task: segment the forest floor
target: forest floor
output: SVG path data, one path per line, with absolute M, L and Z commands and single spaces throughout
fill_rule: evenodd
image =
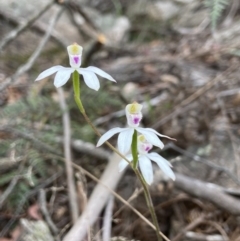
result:
M 66 234 L 73 232 L 75 225 L 71 205 L 74 201 L 69 193 L 69 170 L 65 167 L 66 149 L 71 153 L 70 160 L 73 164 L 72 182 L 76 190 L 79 221 L 91 212 L 91 229 L 78 230 L 86 240 L 129 240 L 156 241 L 155 231 L 119 199 L 116 194 L 128 201 L 130 205 L 151 221 L 140 185 L 130 168 L 123 174 L 119 174 L 116 167 L 120 159 L 105 146 L 95 148 L 98 138 L 82 117 L 75 103 L 71 81 L 59 89 L 54 88 L 52 76 L 38 82 L 33 82 L 42 71 L 55 65 L 69 66 L 66 47 L 75 42 L 83 46 L 82 66 L 97 66 L 118 80 L 116 84 L 104 79 L 100 80 L 100 91 L 93 91 L 81 81 L 81 99 L 90 118 L 101 134 L 114 127 L 124 127 L 126 123 L 124 108 L 129 103 L 136 101 L 144 106 L 143 126 L 153 128 L 164 135 L 177 139 L 176 143 L 162 138 L 166 147 L 159 153 L 172 163 L 176 178 L 175 182 L 170 180 L 154 165 L 154 182 L 150 188 L 161 231 L 172 241 L 185 240 L 240 241 L 240 60 L 240 4 L 235 0 L 229 1 L 221 13 L 215 27 L 211 15 L 211 9 L 198 0 L 166 0 L 146 1 L 107 0 L 91 1 L 84 0 L 52 1 L 1 0 L 0 7 L 0 241 L 33 240 L 62 240 Z M 117 193 L 111 193 L 93 178 L 100 180 Z M 67 132 L 71 129 L 71 139 L 68 144 Z M 109 239 L 104 238 L 109 227 Z M 116 146 L 116 137 L 110 141 Z M 66 117 L 70 123 L 66 125 Z

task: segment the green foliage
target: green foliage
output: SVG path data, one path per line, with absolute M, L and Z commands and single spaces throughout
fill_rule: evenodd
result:
M 12 142 L 13 141 L 7 140 L 9 141 L 5 140 L 1 140 L 0 143 L 0 157 L 5 157 L 7 154 L 7 152 Z
M 7 187 L 14 177 L 19 176 L 20 178 L 17 183 L 13 190 L 8 198 L 7 204 L 8 208 L 15 210 L 18 205 L 21 201 L 24 196 L 35 186 L 37 185 L 48 176 L 49 165 L 44 158 L 41 153 L 36 150 L 32 149 L 29 149 L 26 154 L 26 161 L 24 169 L 20 172 L 19 169 L 13 170 L 14 171 L 9 171 L 0 175 L 0 187 Z
M 205 0 L 205 4 L 209 10 L 210 11 L 210 15 L 211 21 L 212 31 L 214 31 L 216 29 L 217 23 L 219 19 L 220 18 L 223 11 L 226 7 L 228 4 L 228 0 Z
M 29 97 L 23 98 L 17 101 L 13 104 L 7 105 L 1 112 L 0 117 L 3 118 L 8 118 L 11 122 L 11 120 L 16 121 L 17 118 L 21 118 L 24 120 L 38 121 L 42 119 L 44 115 L 45 116 L 49 116 L 54 117 L 51 115 L 56 115 L 56 114 L 60 116 L 61 112 L 59 111 L 53 111 L 53 109 L 55 110 L 59 110 L 59 106 L 57 109 L 56 107 L 52 100 L 48 97 L 42 96 L 37 96 L 33 97 Z
M 36 150 L 32 149 L 31 148 L 28 152 L 28 163 L 33 169 L 33 171 L 32 178 L 35 179 L 34 176 L 36 175 L 40 175 L 42 177 L 46 177 L 47 175 L 48 165 L 44 160 L 44 159 L 43 155 Z M 35 181 L 34 184 L 37 184 Z
M 90 117 L 90 118 L 94 119 L 97 118 L 102 115 L 105 111 L 107 112 L 111 112 L 112 110 L 121 109 L 122 107 L 122 102 L 117 98 L 116 97 L 116 93 L 112 92 L 107 89 L 108 83 L 104 83 L 102 80 L 101 85 L 102 91 L 100 91 L 96 92 L 85 86 L 85 84 L 82 84 L 81 89 L 82 95 L 81 93 L 81 98 L 85 109 Z M 74 105 L 76 106 L 75 102 Z
M 1 174 L 0 179 L 0 186 L 4 185 L 10 182 L 18 173 L 18 171 L 16 170 L 14 171 L 12 171 L 5 174 Z
M 72 137 L 74 139 L 81 139 L 87 142 L 95 142 L 96 135 L 95 134 L 89 125 L 85 124 L 82 124 L 80 129 L 79 127 L 79 123 L 75 122 L 77 121 L 72 121 L 71 125 Z
M 13 171 L 2 172 L 0 176 L 0 185 L 1 189 L 6 188 L 14 177 L 19 174 L 20 178 L 14 189 L 8 198 L 6 205 L 11 209 L 16 209 L 16 208 L 23 198 L 32 188 L 51 174 L 54 169 L 49 168 L 49 159 L 46 158 L 41 148 L 38 148 L 38 141 L 40 141 L 46 145 L 53 147 L 54 145 L 59 146 L 53 139 L 61 132 L 62 115 L 57 102 L 56 104 L 49 95 L 43 96 L 40 95 L 36 96 L 30 95 L 16 101 L 15 103 L 7 105 L 0 111 L 0 124 L 1 124 L 10 130 L 9 139 L 0 140 L 0 158 L 4 159 L 14 153 L 15 158 L 21 157 L 23 159 L 18 165 L 24 165 L 22 172 L 17 168 Z M 32 137 L 32 139 L 25 138 L 24 135 Z
M 27 194 L 31 189 L 31 188 L 27 183 L 26 181 L 22 180 L 20 180 L 16 185 L 11 193 L 8 198 L 8 202 L 6 203 L 7 207 L 7 209 L 16 210 L 16 207 L 22 202 L 23 198 L 25 198 Z

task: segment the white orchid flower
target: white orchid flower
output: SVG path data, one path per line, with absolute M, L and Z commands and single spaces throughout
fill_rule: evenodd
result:
M 110 130 L 103 135 L 102 135 L 97 144 L 97 148 L 98 147 L 100 146 L 114 135 L 118 133 L 120 133 L 118 137 L 118 147 L 119 151 L 123 154 L 126 154 L 130 149 L 134 132 L 134 130 L 145 136 L 146 140 L 153 145 L 158 147 L 162 149 L 164 145 L 160 139 L 159 140 L 158 136 L 167 138 L 171 139 L 173 139 L 167 136 L 163 135 L 162 135 L 153 129 L 149 128 L 143 128 L 139 127 L 140 122 L 142 118 L 142 112 L 141 114 L 142 107 L 143 106 L 135 102 L 132 104 L 127 105 L 125 109 L 126 113 L 127 120 L 129 127 L 125 128 L 121 128 L 117 127 Z
M 175 176 L 171 168 L 172 166 L 169 162 L 157 153 L 153 152 L 152 153 L 148 153 L 148 151 L 152 149 L 152 144 L 147 141 L 143 135 L 139 135 L 141 136 L 138 136 L 138 153 L 139 151 L 138 160 L 139 166 L 145 180 L 149 185 L 153 182 L 153 172 L 151 160 L 155 162 L 164 173 L 173 180 L 175 180 Z M 123 159 L 122 159 L 119 164 L 119 170 L 120 172 L 124 170 L 127 167 L 128 163 Z M 133 158 L 132 155 L 127 155 L 127 159 L 132 162 Z
M 35 81 L 38 81 L 43 79 L 55 73 L 56 73 L 55 79 L 54 80 L 54 84 L 57 88 L 63 86 L 68 80 L 73 72 L 76 71 L 83 76 L 84 81 L 88 87 L 97 91 L 100 87 L 100 84 L 98 78 L 96 74 L 111 81 L 116 82 L 111 76 L 102 70 L 96 67 L 90 66 L 86 68 L 80 68 L 81 65 L 82 47 L 75 43 L 67 47 L 67 49 L 69 57 L 69 62 L 71 67 L 64 67 L 59 65 L 55 66 L 52 67 L 44 71 L 39 75 Z

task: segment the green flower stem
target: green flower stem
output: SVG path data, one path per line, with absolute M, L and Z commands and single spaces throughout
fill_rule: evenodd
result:
M 79 73 L 75 70 L 72 75 L 73 82 L 74 94 L 75 101 L 81 113 L 85 113 L 85 110 L 82 104 L 80 97 L 80 86 Z
M 137 167 L 138 162 L 138 158 L 137 143 L 137 132 L 138 131 L 134 130 L 134 134 L 133 134 L 131 147 L 133 159 L 133 169 L 136 169 Z
M 139 172 L 138 167 L 138 160 L 137 139 L 137 132 L 135 129 L 134 132 L 132 139 L 132 143 L 131 147 L 133 159 L 133 166 L 132 166 L 134 171 L 141 183 L 143 187 L 144 191 L 144 193 L 147 205 L 152 217 L 154 224 L 156 228 L 156 233 L 159 241 L 163 240 L 159 233 L 160 231 L 159 227 L 158 222 L 154 208 L 148 186 L 141 173 Z
M 111 150 L 118 154 L 118 155 L 126 161 L 132 166 L 134 171 L 136 175 L 140 181 L 143 187 L 146 200 L 148 208 L 150 212 L 155 226 L 158 239 L 158 241 L 162 241 L 162 237 L 161 236 L 165 237 L 163 233 L 160 230 L 155 212 L 152 201 L 150 193 L 148 189 L 147 183 L 145 181 L 143 177 L 139 171 L 137 167 L 138 156 L 137 153 L 137 134 L 136 130 L 134 131 L 132 149 L 134 157 L 134 162 L 133 167 L 130 161 L 123 155 L 113 146 L 107 141 L 105 142 Z M 101 137 L 101 134 L 93 124 L 86 113 L 81 101 L 80 96 L 80 88 L 79 75 L 77 71 L 74 71 L 73 75 L 73 79 L 74 95 L 76 103 L 79 109 L 86 121 L 91 127 L 96 134 L 97 136 Z
M 157 218 L 153 204 L 150 192 L 149 191 L 148 186 L 144 179 L 142 175 L 139 171 L 138 169 L 134 169 L 135 173 L 140 181 L 143 187 L 144 191 L 144 193 L 146 201 L 149 211 L 150 211 L 153 222 L 156 229 L 156 233 L 158 240 L 158 241 L 162 241 L 162 237 L 161 236 L 162 234 L 159 227 Z

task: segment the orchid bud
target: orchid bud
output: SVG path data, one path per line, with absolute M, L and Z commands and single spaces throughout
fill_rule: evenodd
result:
M 69 57 L 69 62 L 71 67 L 74 68 L 79 68 L 81 66 L 81 62 L 82 50 L 83 48 L 79 45 L 75 43 L 67 47 L 67 49 Z
M 136 102 L 135 102 L 131 104 L 129 104 L 127 105 L 125 111 L 126 111 L 126 115 L 128 123 L 129 126 L 132 127 L 138 127 L 140 122 L 142 118 L 142 112 L 141 114 L 142 106 L 143 105 L 141 105 Z

